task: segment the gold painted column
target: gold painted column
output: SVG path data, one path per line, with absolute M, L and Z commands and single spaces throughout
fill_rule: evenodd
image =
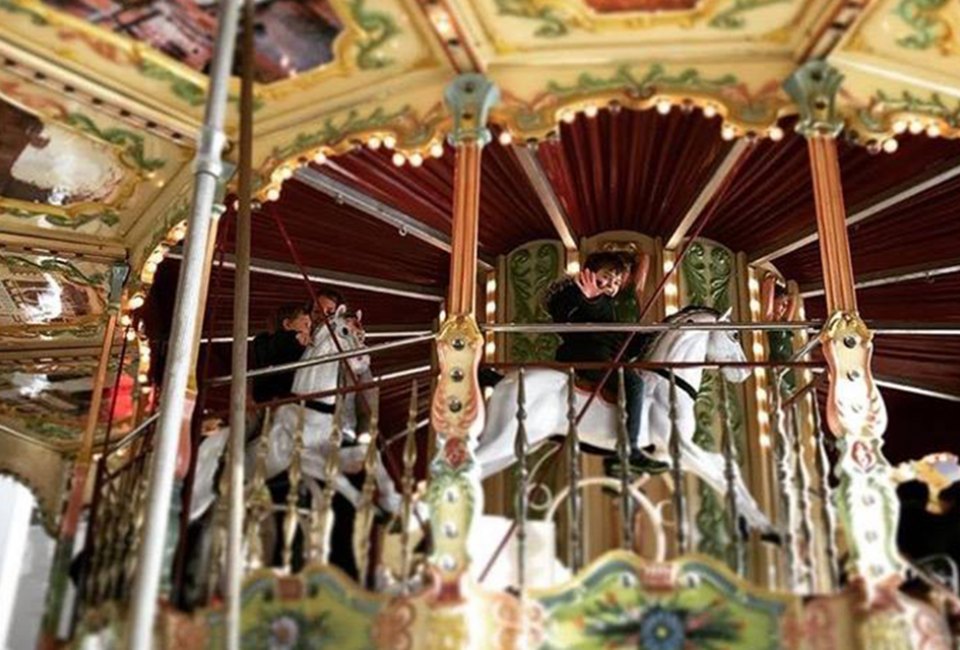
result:
M 837 151 L 836 137 L 844 125 L 835 110 L 835 100 L 842 78 L 838 71 L 822 61 L 812 61 L 799 68 L 783 85 L 797 105 L 800 115 L 796 130 L 807 138 L 814 191 L 828 318 L 820 338 L 829 371 L 829 390 L 825 420 L 837 439 L 840 456 L 834 471 L 840 482 L 834 497 L 849 555 L 846 568 L 851 581 L 863 587 L 868 604 L 874 604 L 881 589 L 894 587 L 902 581 L 906 566 L 895 544 L 899 505 L 891 479 L 891 468 L 881 451 L 887 419 L 884 403 L 871 374 L 872 335 L 858 314 Z
M 447 301 L 448 317 L 442 325 L 437 343 L 439 374 L 431 409 L 432 425 L 437 434 L 437 454 L 432 464 L 429 495 L 434 545 L 431 563 L 439 583 L 435 626 L 428 634 L 427 647 L 439 646 L 456 638 L 456 647 L 469 647 L 469 608 L 464 606 L 466 585 L 470 562 L 467 545 L 471 525 L 482 513 L 482 490 L 480 486 L 480 469 L 474 458 L 476 438 L 483 426 L 484 405 L 476 371 L 483 355 L 484 341 L 475 317 L 477 277 L 477 239 L 479 212 L 480 166 L 482 148 L 491 139 L 486 124 L 490 107 L 500 98 L 496 87 L 482 75 L 464 74 L 456 78 L 445 90 L 445 101 L 454 121 L 450 139 L 456 150 L 449 295 Z

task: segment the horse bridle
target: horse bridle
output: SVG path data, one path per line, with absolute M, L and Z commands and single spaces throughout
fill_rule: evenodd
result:
M 696 403 L 698 396 L 698 392 L 691 384 L 681 377 L 675 374 L 673 374 L 673 382 Z M 661 368 L 654 368 L 651 371 L 669 382 L 671 379 L 671 374 L 667 369 Z

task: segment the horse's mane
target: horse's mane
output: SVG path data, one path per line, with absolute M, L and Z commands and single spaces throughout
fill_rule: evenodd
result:
M 716 320 L 721 316 L 720 312 L 710 307 L 694 305 L 687 305 L 675 313 L 665 318 L 662 322 L 670 324 L 678 322 L 687 317 L 703 314 L 713 316 Z M 663 337 L 674 332 L 673 330 L 663 330 L 655 334 L 647 344 L 644 356 L 660 344 Z

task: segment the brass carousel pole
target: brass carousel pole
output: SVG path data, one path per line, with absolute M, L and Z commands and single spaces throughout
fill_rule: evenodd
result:
M 835 472 L 840 482 L 835 498 L 849 553 L 847 568 L 852 581 L 862 584 L 868 604 L 875 603 L 878 590 L 896 587 L 903 579 L 905 564 L 895 545 L 899 506 L 889 475 L 890 467 L 881 450 L 887 421 L 885 406 L 871 374 L 872 334 L 858 314 L 838 159 L 836 138 L 844 124 L 835 109 L 835 100 L 842 78 L 838 71 L 822 61 L 811 61 L 800 68 L 785 82 L 785 88 L 797 105 L 801 116 L 796 130 L 807 138 L 815 199 L 821 259 L 829 318 L 820 336 L 829 371 L 830 384 L 826 411 L 829 428 L 836 435 L 840 454 Z
M 438 436 L 438 457 L 433 464 L 429 498 L 435 534 L 431 561 L 441 585 L 440 590 L 450 604 L 463 601 L 462 582 L 467 573 L 470 560 L 467 550 L 467 540 L 471 523 L 482 513 L 482 495 L 478 468 L 473 458 L 474 441 L 483 425 L 483 401 L 478 381 L 477 370 L 483 353 L 484 339 L 475 318 L 481 151 L 492 136 L 486 126 L 489 109 L 500 98 L 496 86 L 480 74 L 461 74 L 445 90 L 445 100 L 454 120 L 450 139 L 456 150 L 449 296 L 447 300 L 448 316 L 441 327 L 437 343 L 440 370 L 431 410 L 432 425 Z M 466 635 L 466 624 L 449 621 Z M 445 616 L 438 609 L 435 616 Z
M 186 405 L 186 394 L 194 357 L 204 280 L 208 238 L 213 218 L 213 206 L 223 170 L 221 155 L 226 139 L 224 128 L 228 89 L 236 38 L 239 0 L 223 0 L 220 5 L 217 35 L 209 82 L 209 93 L 195 161 L 195 181 L 191 214 L 188 218 L 183 260 L 180 271 L 155 439 L 137 566 L 137 573 L 127 629 L 127 641 L 123 646 L 135 650 L 146 650 L 153 646 L 153 631 L 168 528 L 168 519 L 181 434 L 181 422 Z
M 240 650 L 241 587 L 243 574 L 243 560 L 242 551 L 244 515 L 244 461 L 247 396 L 247 376 L 250 284 L 253 109 L 254 0 L 244 0 L 243 12 L 241 97 L 240 101 L 239 184 L 239 205 L 236 221 L 236 234 L 232 361 L 232 379 L 230 396 L 229 485 L 229 516 L 226 571 L 226 625 L 228 650 Z
M 63 600 L 69 580 L 69 567 L 74 549 L 75 538 L 83 505 L 87 482 L 92 464 L 96 432 L 99 423 L 101 406 L 120 307 L 121 292 L 129 270 L 125 264 L 115 264 L 111 270 L 110 287 L 107 310 L 107 315 L 99 358 L 93 384 L 90 404 L 80 448 L 75 458 L 67 505 L 60 523 L 59 537 L 51 572 L 50 585 L 40 647 L 51 647 L 55 644 L 57 631 L 62 615 Z M 121 357 L 117 370 L 118 374 L 123 372 Z

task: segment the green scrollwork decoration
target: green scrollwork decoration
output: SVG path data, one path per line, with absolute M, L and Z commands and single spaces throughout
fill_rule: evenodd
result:
M 107 273 L 99 272 L 87 275 L 68 261 L 59 258 L 47 257 L 34 260 L 17 255 L 1 255 L 0 262 L 4 263 L 11 272 L 33 272 L 58 274 L 79 284 L 92 287 L 102 287 L 107 280 Z
M 708 23 L 710 27 L 721 29 L 741 29 L 746 26 L 746 21 L 743 15 L 748 12 L 771 5 L 788 3 L 792 0 L 735 0 L 731 6 L 724 10 L 714 15 Z
M 704 78 L 696 68 L 687 68 L 676 74 L 669 74 L 663 65 L 656 63 L 649 66 L 644 74 L 638 76 L 634 74 L 630 64 L 621 64 L 610 77 L 602 78 L 589 73 L 581 73 L 574 84 L 562 84 L 551 80 L 547 86 L 548 92 L 561 97 L 590 93 L 609 89 L 626 88 L 641 92 L 653 93 L 658 87 L 680 88 L 690 90 L 714 90 L 735 85 L 739 82 L 735 75 L 726 74 L 716 78 Z
M 274 148 L 272 154 L 274 160 L 284 160 L 307 149 L 321 145 L 335 142 L 343 138 L 348 133 L 381 128 L 407 115 L 411 110 L 408 104 L 401 108 L 394 111 L 388 111 L 382 107 L 377 107 L 364 117 L 357 109 L 351 109 L 342 117 L 332 116 L 325 119 L 318 130 L 298 134 L 292 142 L 286 146 Z
M 19 14 L 28 16 L 33 24 L 39 26 L 45 26 L 49 24 L 47 18 L 40 13 L 28 7 L 24 6 L 15 0 L 0 0 L 0 10 L 13 14 Z
M 892 13 L 898 17 L 911 28 L 912 33 L 908 35 L 897 39 L 896 43 L 901 47 L 918 50 L 926 50 L 936 46 L 944 53 L 948 52 L 951 48 L 953 32 L 949 22 L 937 14 L 948 5 L 948 0 L 901 0 L 896 6 Z
M 868 106 L 859 110 L 858 117 L 869 129 L 876 131 L 884 131 L 884 126 L 880 119 L 883 114 L 902 112 L 916 114 L 921 114 L 940 119 L 953 128 L 960 127 L 960 102 L 953 106 L 948 105 L 943 99 L 939 93 L 934 92 L 927 98 L 917 96 L 910 92 L 905 90 L 898 96 L 890 96 L 882 90 L 878 90 Z
M 386 12 L 369 10 L 366 6 L 366 0 L 353 0 L 349 5 L 351 16 L 359 28 L 363 30 L 365 37 L 358 42 L 356 61 L 358 67 L 365 70 L 383 68 L 393 63 L 393 59 L 385 56 L 381 48 L 391 39 L 398 35 L 401 31 L 393 17 Z
M 144 139 L 141 135 L 125 129 L 115 128 L 102 129 L 90 118 L 82 114 L 74 112 L 66 115 L 66 123 L 82 132 L 92 136 L 99 140 L 122 149 L 121 157 L 125 163 L 145 172 L 155 171 L 164 167 L 166 163 L 163 159 L 147 158 L 144 151 Z
M 174 95 L 181 99 L 191 106 L 202 106 L 206 98 L 206 92 L 203 87 L 191 81 L 176 74 L 166 67 L 146 59 L 139 61 L 138 69 L 144 76 L 170 84 L 170 88 Z
M 540 244 L 533 252 L 529 247 L 513 252 L 508 259 L 508 281 L 512 295 L 511 320 L 518 323 L 536 323 L 551 322 L 551 317 L 542 304 L 541 297 L 543 293 L 560 275 L 560 254 L 556 244 Z M 551 334 L 530 335 L 510 334 L 510 357 L 512 361 L 523 363 L 536 361 L 553 360 L 560 338 Z
M 0 216 L 9 216 L 19 219 L 29 219 L 42 218 L 48 225 L 73 230 L 77 230 L 92 222 L 98 221 L 107 226 L 113 227 L 119 223 L 120 217 L 115 211 L 107 210 L 98 214 L 86 214 L 74 216 L 58 215 L 41 212 L 35 212 L 18 208 L 1 208 Z
M 562 18 L 556 14 L 555 8 L 549 7 L 541 7 L 531 0 L 496 0 L 497 12 L 501 15 L 536 20 L 542 23 L 534 33 L 537 37 L 548 38 L 557 38 L 569 34 L 569 28 Z

